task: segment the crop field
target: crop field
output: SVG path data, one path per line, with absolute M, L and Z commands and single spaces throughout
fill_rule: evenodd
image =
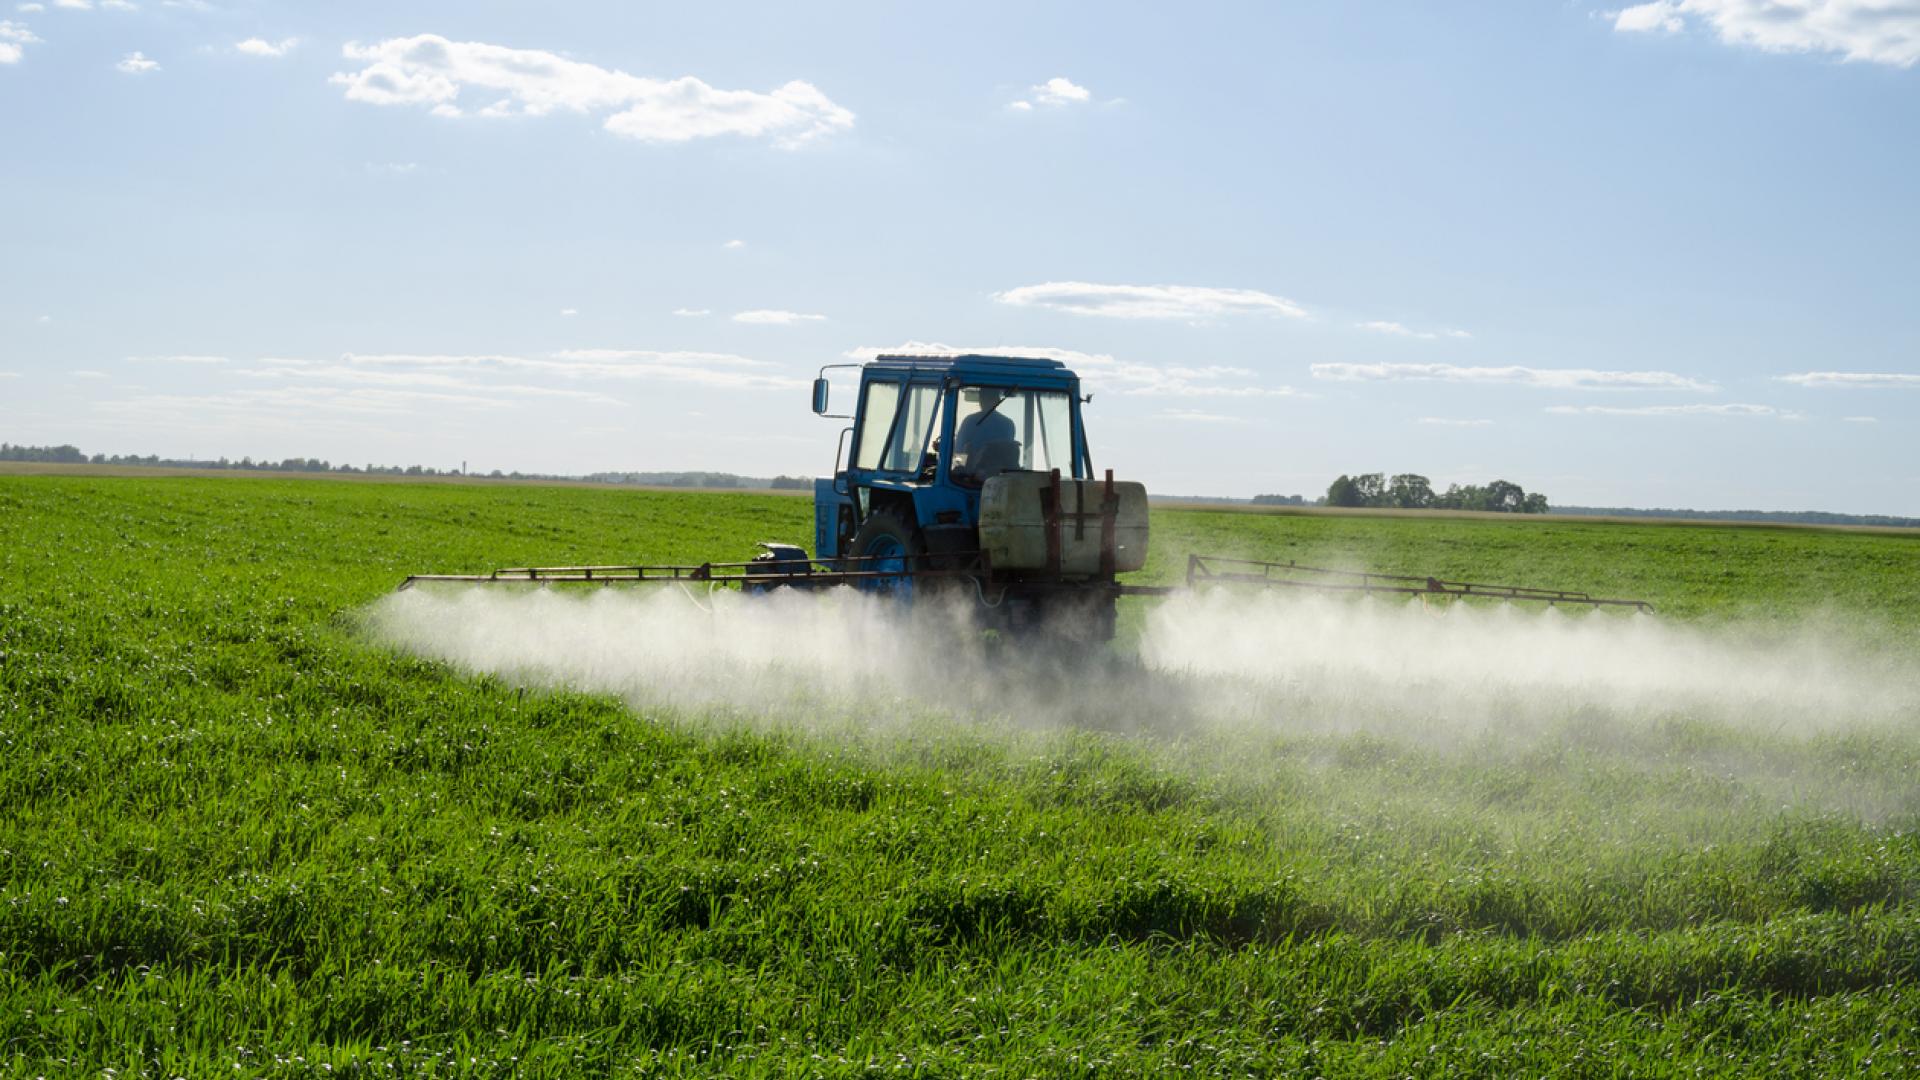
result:
M 894 647 L 912 628 L 848 602 L 778 597 L 764 612 L 705 596 L 390 594 L 406 573 L 534 564 L 743 560 L 759 539 L 810 544 L 810 502 L 766 495 L 257 479 L 0 476 L 0 1073 L 22 1076 L 567 1076 L 632 1075 L 1014 1076 L 1910 1076 L 1920 1065 L 1920 537 L 1796 529 L 1155 510 L 1150 581 L 1177 581 L 1190 551 L 1574 588 L 1653 601 L 1656 617 L 1245 597 L 1127 604 L 1114 654 L 1060 667 L 987 642 Z

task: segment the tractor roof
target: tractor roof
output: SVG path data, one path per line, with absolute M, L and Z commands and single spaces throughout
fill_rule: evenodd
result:
M 1063 386 L 1078 377 L 1058 360 L 1022 357 L 975 354 L 936 356 L 892 354 L 878 356 L 867 367 L 875 369 L 904 371 L 908 373 L 952 377 L 966 383 L 1016 383 Z

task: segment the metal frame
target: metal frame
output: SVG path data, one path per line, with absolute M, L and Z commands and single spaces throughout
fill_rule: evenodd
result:
M 1336 570 L 1302 565 L 1291 561 L 1285 563 L 1195 555 L 1189 555 L 1187 578 L 1189 589 L 1204 584 L 1225 583 L 1335 591 L 1477 598 L 1592 606 L 1623 606 L 1651 612 L 1652 604 L 1642 600 L 1594 597 L 1584 592 L 1437 579 L 1433 577 Z M 1305 575 L 1304 579 L 1287 575 Z
M 643 583 L 704 582 L 728 585 L 823 587 L 877 579 L 956 577 L 978 577 L 980 572 L 976 568 L 885 570 L 860 569 L 860 565 L 898 556 L 861 556 L 833 560 L 806 559 L 804 569 L 791 569 L 802 560 L 788 559 L 692 564 L 563 566 L 503 568 L 483 574 L 421 574 L 408 576 L 399 587 L 403 590 L 424 582 L 449 582 L 495 584 L 585 584 L 608 585 Z M 854 569 L 842 568 L 853 563 Z
M 445 582 L 492 584 L 588 584 L 605 586 L 642 583 L 701 582 L 726 586 L 821 588 L 886 580 L 972 579 L 983 588 L 1006 587 L 1045 592 L 1110 590 L 1115 596 L 1166 597 L 1216 585 L 1244 585 L 1323 592 L 1431 596 L 1598 607 L 1629 607 L 1651 613 L 1653 605 L 1643 600 L 1595 597 L 1584 592 L 1447 580 L 1427 577 L 1329 569 L 1298 564 L 1190 555 L 1185 586 L 1117 584 L 1110 571 L 1084 581 L 997 577 L 979 552 L 955 554 L 959 566 L 880 570 L 864 568 L 890 556 L 851 556 L 835 560 L 802 560 L 788 559 L 673 565 L 620 565 L 504 568 L 484 574 L 424 574 L 408 576 L 399 587 L 404 590 L 420 583 Z M 1056 535 L 1070 517 L 1080 529 L 1089 519 L 1101 523 L 1104 544 L 1110 542 L 1111 494 L 1098 512 L 1059 513 L 1049 509 L 1049 535 Z

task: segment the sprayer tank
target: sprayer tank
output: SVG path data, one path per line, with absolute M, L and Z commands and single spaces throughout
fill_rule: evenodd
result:
M 1064 479 L 1055 474 L 1036 472 L 1007 472 L 988 479 L 982 489 L 980 508 L 980 543 L 995 571 L 1052 571 L 1070 578 L 1140 570 L 1145 564 L 1149 530 L 1147 494 L 1142 483 Z

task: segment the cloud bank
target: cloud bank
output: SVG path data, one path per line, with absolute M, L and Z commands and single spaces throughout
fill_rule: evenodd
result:
M 731 321 L 744 324 L 785 326 L 808 322 L 825 321 L 826 316 L 818 314 L 804 313 L 782 310 L 758 309 L 738 312 L 731 317 Z
M 1667 417 L 1698 416 L 1731 416 L 1772 418 L 1786 420 L 1800 419 L 1802 414 L 1766 405 L 1738 403 L 1696 404 L 1628 407 L 1592 406 L 1551 406 L 1544 411 L 1558 415 L 1589 415 Z
M 1813 372 L 1807 372 L 1776 377 L 1779 381 L 1806 387 L 1839 388 L 1920 388 L 1920 374 L 1893 373 Z
M 342 87 L 348 100 L 383 106 L 422 106 L 445 118 L 468 115 L 472 98 L 493 98 L 471 114 L 485 117 L 544 116 L 559 109 L 583 114 L 609 111 L 602 127 L 613 134 L 646 142 L 674 143 L 726 135 L 769 139 L 786 149 L 853 126 L 855 114 L 833 102 L 809 82 L 794 80 L 769 92 L 718 89 L 692 76 L 666 80 L 640 77 L 567 58 L 551 52 L 474 42 L 455 42 L 437 35 L 424 34 L 366 45 L 351 42 L 343 48 L 344 58 L 365 64 L 357 71 L 336 73 L 329 81 Z
M 1778 53 L 1834 53 L 1846 60 L 1909 67 L 1920 61 L 1920 0 L 1654 0 L 1625 8 L 1614 15 L 1614 30 L 1624 32 L 1679 33 L 1690 26 L 1710 28 L 1722 43 Z
M 1357 324 L 1359 328 L 1384 335 L 1404 337 L 1422 340 L 1435 340 L 1443 338 L 1456 339 L 1467 339 L 1473 337 L 1469 332 L 1457 329 L 1435 330 L 1416 330 L 1396 321 L 1376 320 Z
M 1336 381 L 1428 381 L 1522 385 L 1563 390 L 1648 389 L 1711 392 L 1715 385 L 1667 371 L 1615 371 L 1571 368 L 1565 369 L 1535 368 L 1516 365 L 1485 367 L 1471 367 L 1440 363 L 1361 363 L 1331 362 L 1310 365 L 1314 378 Z
M 42 39 L 38 38 L 26 25 L 7 20 L 0 20 L 0 64 L 15 64 L 24 56 L 24 45 L 40 43 Z
M 996 301 L 1013 306 L 1046 308 L 1080 315 L 1133 319 L 1173 319 L 1198 320 L 1237 315 L 1274 315 L 1292 318 L 1307 318 L 1307 312 L 1290 300 L 1257 290 L 1173 285 L 1111 285 L 1080 282 L 1049 282 L 1015 288 L 993 295 Z

